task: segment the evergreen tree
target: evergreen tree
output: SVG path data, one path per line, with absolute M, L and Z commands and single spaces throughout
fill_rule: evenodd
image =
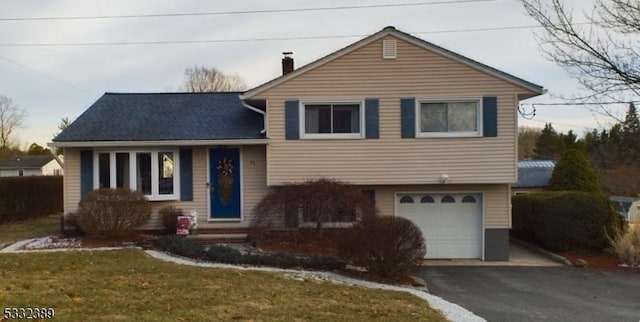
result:
M 561 160 L 556 164 L 549 182 L 549 189 L 556 191 L 580 191 L 594 193 L 601 193 L 601 191 L 596 172 L 591 166 L 584 152 L 578 149 L 569 149 L 563 156 Z
M 537 159 L 552 159 L 556 156 L 562 154 L 564 151 L 564 144 L 563 140 L 553 127 L 551 123 L 546 123 L 545 126 L 538 137 L 536 141 L 534 151 Z

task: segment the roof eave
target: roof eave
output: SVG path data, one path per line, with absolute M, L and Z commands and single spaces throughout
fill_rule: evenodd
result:
M 47 145 L 51 147 L 69 148 L 78 147 L 143 147 L 162 146 L 166 147 L 173 146 L 200 146 L 223 145 L 264 145 L 268 144 L 268 139 L 222 139 L 214 140 L 209 139 L 205 140 L 167 140 L 133 141 L 72 141 L 52 142 Z

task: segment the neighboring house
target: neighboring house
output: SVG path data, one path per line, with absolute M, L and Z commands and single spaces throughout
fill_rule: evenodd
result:
M 52 155 L 22 155 L 20 156 L 10 158 L 0 163 L 0 177 L 19 176 L 40 176 L 63 175 L 63 169 L 59 163 L 55 159 Z
M 56 138 L 52 145 L 65 148 L 65 213 L 74 212 L 81 197 L 94 188 L 123 186 L 143 191 L 152 202 L 154 211 L 168 205 L 198 212 L 200 228 L 237 229 L 250 227 L 255 206 L 271 187 L 318 178 L 332 178 L 356 185 L 374 199 L 381 214 L 409 217 L 423 230 L 427 243 L 427 258 L 478 258 L 486 260 L 507 260 L 509 247 L 508 234 L 511 227 L 510 184 L 516 181 L 517 108 L 519 101 L 543 93 L 541 87 L 399 31 L 392 27 L 387 28 L 296 70 L 290 57 L 283 58 L 283 76 L 243 93 L 105 94 Z M 159 217 L 155 216 L 146 228 L 158 227 Z
M 615 210 L 628 222 L 633 223 L 640 223 L 640 199 L 636 197 L 614 196 L 608 198 L 613 202 Z
M 533 192 L 539 192 L 544 190 L 548 186 L 556 161 L 552 160 L 523 160 L 517 162 L 518 174 L 518 179 L 516 183 L 512 184 L 511 188 L 514 195 Z

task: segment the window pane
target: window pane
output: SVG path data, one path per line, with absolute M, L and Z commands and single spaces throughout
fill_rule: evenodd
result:
M 449 104 L 448 108 L 448 112 L 449 132 L 477 132 L 477 102 L 453 102 Z
M 137 191 L 139 191 L 146 195 L 151 195 L 151 174 L 152 176 L 151 167 L 151 153 L 136 153 L 136 165 Z
M 110 157 L 109 153 L 98 153 L 98 188 L 110 188 Z
M 316 133 L 331 133 L 331 107 L 328 105 L 305 105 L 305 133 L 313 134 Z
M 333 133 L 360 133 L 360 126 L 359 105 L 352 105 L 335 105 L 333 108 Z
M 122 188 L 122 187 L 126 188 L 130 188 L 129 179 L 130 178 L 129 173 L 129 153 L 116 153 L 116 187 Z
M 447 103 L 422 103 L 420 112 L 421 122 L 421 132 L 447 132 Z
M 173 179 L 174 175 L 174 156 L 172 152 L 160 152 L 158 153 L 159 189 L 159 194 L 173 194 L 174 190 L 174 183 Z

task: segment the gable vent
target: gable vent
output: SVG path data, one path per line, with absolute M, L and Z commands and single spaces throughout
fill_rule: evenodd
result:
M 397 55 L 397 49 L 396 40 L 394 39 L 386 39 L 388 40 L 383 40 L 382 53 L 383 60 L 384 59 L 396 59 Z

